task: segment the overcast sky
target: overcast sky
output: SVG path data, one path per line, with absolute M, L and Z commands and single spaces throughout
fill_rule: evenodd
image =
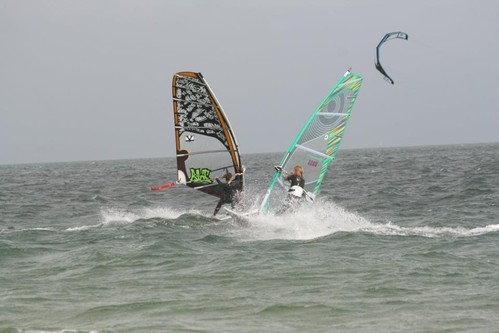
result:
M 363 77 L 364 81 L 342 144 L 342 149 L 353 148 L 499 142 L 499 19 L 499 0 L 254 0 L 161 0 L 0 0 L 0 164 L 61 161 L 102 160 L 175 156 L 171 88 L 172 75 L 179 71 L 195 71 L 203 73 L 222 105 L 233 127 L 243 154 L 285 151 L 306 120 L 348 68 Z M 382 65 L 395 81 L 395 85 L 388 84 L 374 67 L 376 45 L 386 32 L 403 31 L 409 34 L 409 41 L 392 40 L 383 47 Z

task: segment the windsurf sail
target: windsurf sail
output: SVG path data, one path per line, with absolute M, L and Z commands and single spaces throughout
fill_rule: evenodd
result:
M 284 170 L 291 171 L 295 165 L 300 165 L 304 168 L 305 188 L 305 194 L 314 199 L 319 192 L 329 165 L 335 157 L 344 134 L 352 110 L 362 83 L 362 79 L 359 75 L 353 74 L 348 70 L 310 117 L 294 140 L 280 162 L 280 167 Z M 283 180 L 282 172 L 276 171 L 260 207 L 261 213 L 274 213 L 281 208 L 288 193 L 289 183 Z
M 383 44 L 389 40 L 396 39 L 401 39 L 408 40 L 408 36 L 406 33 L 402 32 L 398 31 L 400 32 L 393 32 L 385 34 L 385 35 L 379 43 L 377 47 L 376 48 L 376 59 L 375 66 L 378 71 L 383 75 L 384 75 L 384 78 L 392 84 L 394 84 L 394 82 L 392 78 L 388 75 L 382 66 L 380 62 L 380 50 Z
M 217 197 L 222 197 L 223 191 L 214 178 L 222 178 L 229 172 L 234 175 L 243 173 L 239 148 L 231 126 L 220 104 L 201 73 L 189 72 L 180 72 L 173 75 L 172 88 L 175 134 L 178 183 L 183 184 L 189 187 Z M 233 183 L 239 191 L 243 189 L 243 175 L 237 175 Z

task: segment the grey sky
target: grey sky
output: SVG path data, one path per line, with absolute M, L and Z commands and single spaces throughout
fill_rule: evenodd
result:
M 258 0 L 254 1 L 210 0 L 155 1 L 151 0 L 67 0 L 0 0 L 0 164 L 14 163 L 160 157 L 174 156 L 171 78 L 175 72 L 188 70 L 202 72 L 220 101 L 234 129 L 243 153 L 284 151 L 311 113 L 349 67 L 365 79 L 341 148 L 377 147 L 489 142 L 499 142 L 499 45 L 497 41 L 499 2 L 494 0 L 378 0 Z M 385 33 L 399 30 L 409 33 L 409 41 L 393 41 L 383 49 L 382 64 L 396 82 L 392 87 L 374 68 L 375 47 Z

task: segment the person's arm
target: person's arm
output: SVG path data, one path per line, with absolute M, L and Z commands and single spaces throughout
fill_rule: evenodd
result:
M 283 178 L 283 179 L 287 181 L 293 174 L 293 172 L 290 173 L 285 170 L 283 170 L 281 166 L 274 166 L 274 168 Z
M 226 183 L 231 184 L 234 179 L 235 181 L 236 176 L 240 176 L 244 174 L 242 173 L 237 173 L 233 175 L 231 179 Z

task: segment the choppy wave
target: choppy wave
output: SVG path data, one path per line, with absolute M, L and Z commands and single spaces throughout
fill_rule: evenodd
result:
M 174 159 L 77 163 L 3 168 L 1 174 L 0 235 L 1 283 L 6 292 L 0 311 L 10 316 L 0 324 L 0 331 L 29 332 L 80 332 L 96 329 L 103 332 L 118 329 L 133 331 L 176 331 L 180 330 L 229 331 L 248 325 L 250 331 L 270 331 L 345 330 L 344 322 L 352 323 L 350 331 L 369 330 L 388 331 L 399 318 L 408 328 L 424 319 L 429 330 L 472 330 L 482 325 L 483 331 L 495 331 L 493 319 L 499 308 L 495 286 L 497 282 L 499 221 L 497 215 L 499 192 L 497 177 L 498 146 L 349 151 L 335 162 L 334 173 L 326 178 L 316 206 L 282 216 L 254 216 L 246 226 L 232 219 L 220 221 L 210 218 L 217 199 L 180 186 L 152 193 L 147 185 L 164 178 L 174 179 L 176 172 Z M 271 154 L 246 157 L 248 200 L 259 203 L 278 156 Z M 443 322 L 455 310 L 464 311 L 471 322 Z M 205 319 L 188 326 L 178 325 L 179 319 L 189 323 L 200 317 Z M 358 322 L 359 312 L 372 318 Z M 408 312 L 415 321 L 403 321 Z M 371 326 L 381 317 L 384 323 Z M 172 173 L 165 176 L 165 166 Z
M 459 237 L 471 237 L 478 236 L 499 231 L 499 224 L 492 224 L 473 228 L 446 226 L 439 227 L 425 226 L 405 227 L 391 221 L 384 223 L 375 223 L 355 212 L 351 212 L 332 202 L 322 201 L 313 207 L 296 212 L 279 216 L 269 215 L 252 215 L 249 225 L 242 225 L 232 218 L 216 223 L 212 220 L 210 215 L 194 209 L 183 210 L 166 206 L 150 208 L 142 208 L 130 210 L 117 208 L 107 207 L 101 209 L 98 223 L 71 227 L 64 229 L 69 232 L 89 230 L 109 227 L 124 226 L 143 221 L 158 219 L 168 221 L 183 219 L 188 224 L 199 225 L 200 220 L 218 227 L 222 223 L 226 225 L 225 232 L 244 240 L 270 240 L 274 239 L 299 240 L 309 240 L 327 236 L 342 232 L 351 233 L 361 232 L 375 235 L 394 236 L 416 236 L 433 238 L 450 236 Z M 0 229 L 0 233 L 5 233 L 35 231 L 57 231 L 51 227 L 33 227 L 21 229 L 8 228 Z

